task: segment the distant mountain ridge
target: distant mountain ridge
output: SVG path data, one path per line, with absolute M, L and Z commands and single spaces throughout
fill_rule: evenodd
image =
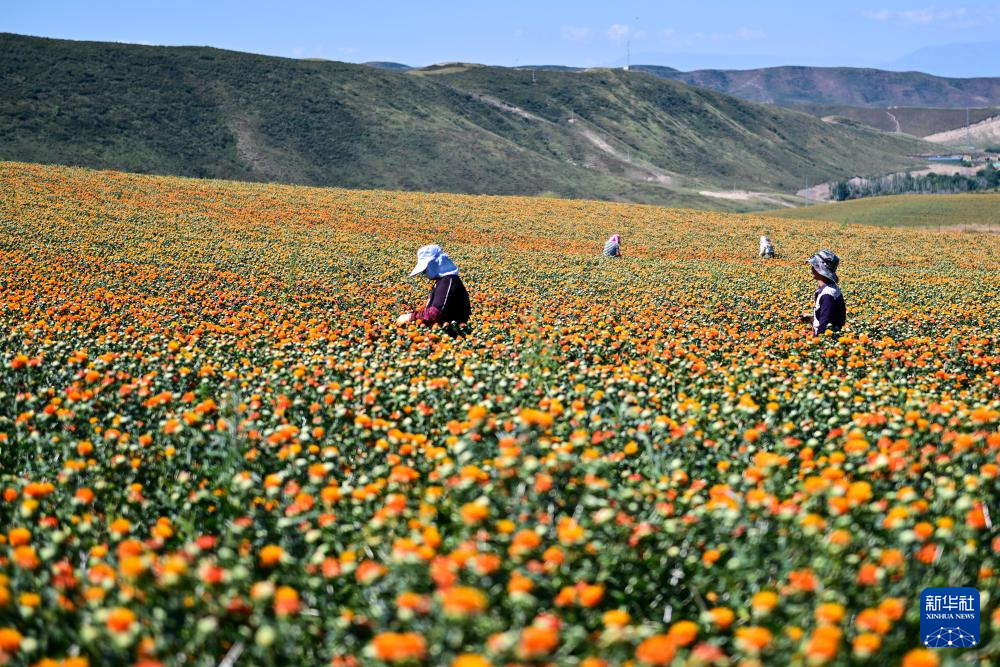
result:
M 370 62 L 360 63 L 367 66 L 368 66 L 391 71 L 404 72 L 414 68 L 405 64 L 387 61 L 372 61 Z
M 950 78 L 915 72 L 898 72 L 874 69 L 838 67 L 833 68 L 794 66 L 741 70 L 701 70 L 682 72 L 659 66 L 635 65 L 633 69 L 757 102 L 784 105 L 844 105 L 860 107 L 889 107 L 894 106 L 951 108 L 980 107 L 1000 105 L 1000 77 Z
M 337 186 L 499 194 L 539 194 L 707 207 L 760 208 L 760 203 L 741 203 L 712 194 L 734 188 L 792 194 L 804 185 L 856 174 L 880 173 L 913 166 L 907 156 L 936 149 L 923 142 L 870 129 L 838 126 L 798 112 L 751 102 L 644 73 L 605 69 L 582 71 L 527 70 L 452 63 L 404 71 L 338 62 L 278 58 L 199 47 L 163 47 L 55 40 L 0 33 L 0 159 L 66 164 L 150 173 Z
M 845 106 L 875 108 L 898 107 L 955 109 L 969 107 L 1000 106 L 1000 76 L 971 78 L 943 77 L 916 71 L 898 71 L 869 68 L 789 66 L 748 69 L 703 69 L 687 71 L 664 65 L 633 64 L 630 69 L 731 95 L 754 102 L 777 104 L 783 106 Z M 362 64 L 395 71 L 429 71 L 456 65 L 470 65 L 474 63 L 441 63 L 424 67 L 416 67 L 390 62 L 370 62 Z M 509 69 L 544 71 L 575 72 L 606 68 L 589 68 L 559 65 L 521 65 Z M 996 42 L 998 59 L 1000 63 L 1000 42 Z

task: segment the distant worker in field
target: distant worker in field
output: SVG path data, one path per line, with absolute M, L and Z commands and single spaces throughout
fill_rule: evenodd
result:
M 433 324 L 462 323 L 468 322 L 471 312 L 469 296 L 461 279 L 457 267 L 438 244 L 422 246 L 417 252 L 417 263 L 409 274 L 410 278 L 423 273 L 433 284 L 428 300 L 422 309 L 400 315 L 397 319 L 397 324 L 402 325 L 414 322 L 428 325 Z
M 774 258 L 774 248 L 772 243 L 766 235 L 760 236 L 759 255 L 760 257 L 769 259 Z
M 802 322 L 811 322 L 814 335 L 822 335 L 826 330 L 838 331 L 843 327 L 846 321 L 846 307 L 844 298 L 839 287 L 839 279 L 836 271 L 839 265 L 839 258 L 832 252 L 828 250 L 821 250 L 806 261 L 811 267 L 813 278 L 818 282 L 818 287 L 815 293 L 815 302 L 812 314 L 805 314 L 801 316 Z
M 621 257 L 621 240 L 619 234 L 614 234 L 604 243 L 603 255 L 607 257 Z

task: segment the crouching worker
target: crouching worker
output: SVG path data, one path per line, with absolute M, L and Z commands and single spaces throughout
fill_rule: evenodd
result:
M 812 274 L 818 284 L 818 288 L 815 293 L 815 302 L 812 314 L 805 314 L 801 316 L 802 321 L 811 322 L 814 335 L 822 335 L 826 330 L 838 331 L 843 327 L 846 321 L 846 308 L 845 301 L 839 287 L 839 279 L 836 272 L 839 265 L 839 258 L 832 252 L 828 250 L 821 250 L 806 261 L 811 266 Z
M 759 256 L 762 258 L 767 258 L 769 259 L 774 258 L 774 248 L 772 243 L 766 235 L 760 237 L 759 248 Z
M 458 269 L 439 245 L 426 245 L 417 250 L 417 263 L 409 275 L 412 277 L 422 273 L 433 282 L 429 298 L 423 309 L 401 315 L 397 319 L 397 324 L 402 325 L 413 322 L 427 324 L 467 323 L 471 313 L 469 297 L 465 287 L 458 274 Z
M 621 242 L 620 235 L 614 234 L 606 241 L 603 250 L 603 255 L 607 257 L 621 257 Z

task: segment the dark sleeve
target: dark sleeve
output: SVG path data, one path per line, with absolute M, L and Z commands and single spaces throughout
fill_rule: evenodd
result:
M 450 277 L 445 277 L 437 281 L 431 294 L 430 300 L 426 307 L 413 313 L 413 320 L 427 324 L 440 323 L 444 321 L 444 310 L 451 292 L 453 282 Z
M 826 294 L 820 297 L 819 309 L 816 315 L 818 326 L 815 331 L 815 335 L 823 334 L 831 322 L 836 300 L 832 295 Z

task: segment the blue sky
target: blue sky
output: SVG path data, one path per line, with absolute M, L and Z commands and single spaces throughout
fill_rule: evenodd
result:
M 204 45 L 288 57 L 316 57 L 349 61 L 390 60 L 416 65 L 459 60 L 502 65 L 555 64 L 590 66 L 623 63 L 629 41 L 634 61 L 691 69 L 699 67 L 753 67 L 779 64 L 885 66 L 923 47 L 996 40 L 1000 26 L 1000 1 L 960 0 L 950 3 L 910 0 L 727 2 L 588 2 L 507 1 L 486 3 L 426 0 L 388 3 L 384 0 L 259 2 L 169 0 L 93 1 L 0 0 L 0 31 L 52 37 L 172 45 Z

